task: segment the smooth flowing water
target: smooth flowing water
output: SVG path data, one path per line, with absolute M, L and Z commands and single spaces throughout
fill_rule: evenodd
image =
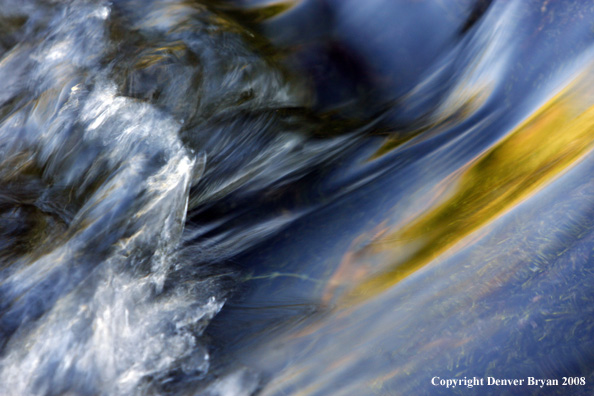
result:
M 251 395 L 592 394 L 594 388 L 594 146 L 594 4 L 588 1 L 518 0 L 304 0 L 279 3 L 259 0 L 0 0 L 0 395 Z M 485 385 L 442 387 L 439 379 L 476 378 Z M 525 379 L 521 385 L 488 385 L 488 379 Z M 526 378 L 559 380 L 558 386 L 531 384 Z M 575 385 L 561 385 L 563 376 L 578 379 Z

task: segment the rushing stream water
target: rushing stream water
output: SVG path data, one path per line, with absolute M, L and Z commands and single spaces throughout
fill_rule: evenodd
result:
M 0 0 L 0 395 L 204 395 L 215 396 L 284 395 L 591 394 L 594 390 L 594 68 L 594 2 L 577 0 L 306 0 L 286 2 L 251 0 Z M 577 385 L 531 385 L 526 379 L 576 378 Z M 485 380 L 485 385 L 445 387 L 438 380 L 474 378 Z M 488 379 L 525 379 L 521 385 L 487 385 Z

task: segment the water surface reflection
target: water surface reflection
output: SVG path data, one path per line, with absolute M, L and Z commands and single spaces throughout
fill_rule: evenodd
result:
M 594 5 L 579 1 L 448 0 L 394 1 L 134 0 L 0 1 L 0 318 L 0 393 L 10 395 L 192 395 L 555 394 L 591 394 L 594 379 L 593 244 L 594 97 L 590 88 L 594 79 Z M 436 388 L 431 378 L 539 378 L 584 377 L 586 386 Z

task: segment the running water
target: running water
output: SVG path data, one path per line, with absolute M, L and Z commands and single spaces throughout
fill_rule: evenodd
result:
M 590 394 L 594 377 L 594 275 L 591 268 L 594 231 L 594 155 L 594 5 L 580 1 L 467 0 L 425 1 L 304 0 L 295 2 L 183 0 L 0 0 L 0 395 L 317 395 L 519 393 L 565 394 L 569 388 L 524 385 L 516 388 L 441 387 L 435 378 L 583 378 L 584 385 L 571 386 L 570 394 Z

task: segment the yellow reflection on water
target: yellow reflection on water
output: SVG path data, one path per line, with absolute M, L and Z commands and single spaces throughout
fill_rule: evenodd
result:
M 594 107 L 585 107 L 585 92 L 579 89 L 587 84 L 581 78 L 557 94 L 502 139 L 458 172 L 456 189 L 451 196 L 398 230 L 387 233 L 372 244 L 370 254 L 382 253 L 388 257 L 389 267 L 378 274 L 369 276 L 348 293 L 344 302 L 348 304 L 367 299 L 384 291 L 427 264 L 473 232 L 514 206 L 557 176 L 592 149 L 594 141 Z
M 399 131 L 391 133 L 384 141 L 374 154 L 370 156 L 369 160 L 375 160 L 401 147 L 414 138 L 417 138 L 417 142 L 420 140 L 425 140 L 438 134 L 444 130 L 453 126 L 461 122 L 477 111 L 486 101 L 492 91 L 491 87 L 487 86 L 479 86 L 472 89 L 466 87 L 455 89 L 442 106 L 437 110 L 435 115 L 429 119 L 427 123 L 415 126 L 412 130 L 404 132 Z
M 252 24 L 257 24 L 279 16 L 295 7 L 300 2 L 297 0 L 287 0 L 277 1 L 261 5 L 257 5 L 239 6 L 223 2 L 210 0 L 206 0 L 206 4 L 208 4 L 215 9 L 224 11 L 227 16 L 231 16 L 243 23 Z M 205 4 L 205 1 L 200 2 Z

